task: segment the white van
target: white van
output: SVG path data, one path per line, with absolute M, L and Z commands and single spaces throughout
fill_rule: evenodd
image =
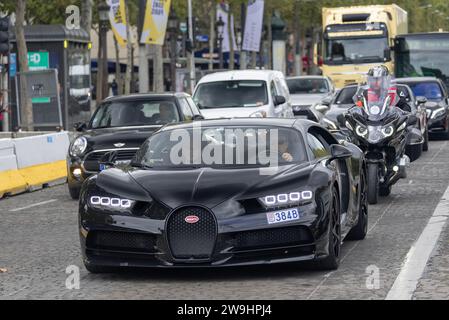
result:
M 195 102 L 200 109 L 202 114 L 206 119 L 236 117 L 269 117 L 290 118 L 294 117 L 288 88 L 284 76 L 282 72 L 269 70 L 238 70 L 234 71 L 218 72 L 204 76 L 198 83 L 194 91 L 193 98 Z

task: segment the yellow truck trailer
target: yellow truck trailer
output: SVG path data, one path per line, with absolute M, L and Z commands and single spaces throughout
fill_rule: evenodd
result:
M 385 64 L 393 74 L 394 68 L 393 55 L 391 51 L 394 46 L 395 35 L 408 33 L 408 21 L 407 12 L 396 5 L 376 5 L 327 8 L 322 8 L 323 28 L 323 42 L 315 51 L 315 62 L 318 63 L 318 56 L 322 57 L 319 64 L 324 75 L 330 77 L 338 89 L 352 83 L 359 83 L 364 80 L 367 72 L 374 65 Z

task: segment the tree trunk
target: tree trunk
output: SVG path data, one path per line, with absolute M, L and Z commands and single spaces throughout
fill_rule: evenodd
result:
M 129 15 L 128 2 L 124 1 L 125 6 L 126 26 L 127 44 L 126 42 L 127 52 L 127 62 L 125 78 L 125 94 L 130 94 L 131 89 L 132 67 L 132 58 L 133 53 L 132 46 L 132 41 L 130 31 L 130 22 Z
M 160 45 L 154 45 L 153 71 L 154 91 L 157 92 L 164 92 L 164 84 L 163 65 L 163 57 L 162 46 Z
M 229 64 L 228 69 L 233 70 L 234 70 L 234 63 L 235 65 L 234 56 L 234 45 L 233 47 L 234 42 L 233 39 L 234 41 L 232 30 L 232 17 L 231 4 L 228 4 L 228 24 L 229 46 Z
M 16 21 L 15 25 L 17 46 L 19 63 L 20 72 L 29 72 L 27 53 L 28 53 L 27 48 L 24 32 L 24 24 L 26 5 L 26 0 L 17 0 L 16 15 Z M 28 97 L 27 90 L 26 82 L 24 76 L 20 80 L 20 108 L 22 116 L 21 121 L 23 125 L 27 130 L 32 131 L 34 130 L 33 123 L 33 112 L 31 99 Z
M 82 1 L 81 12 L 81 19 L 80 23 L 82 28 L 88 33 L 90 39 L 90 31 L 92 27 L 92 12 L 93 0 L 84 0 Z
M 268 69 L 271 70 L 272 70 L 273 66 L 272 47 L 273 49 L 272 42 L 273 42 L 272 35 L 272 30 L 271 26 L 272 20 L 272 12 L 268 12 L 267 21 L 268 38 L 267 40 L 268 44 L 268 48 L 267 53 L 268 55 L 267 59 L 268 63 Z
M 117 84 L 117 89 L 118 95 L 122 95 L 123 93 L 123 83 L 121 75 L 121 68 L 120 63 L 119 46 L 116 38 L 115 36 L 113 37 L 114 41 L 115 57 L 116 62 L 115 63 L 115 68 L 116 72 L 115 73 L 115 77 Z
M 210 28 L 209 47 L 209 63 L 208 68 L 209 70 L 213 70 L 213 59 L 215 44 L 215 32 L 216 12 L 216 1 L 212 0 L 209 1 L 210 8 L 209 12 L 210 12 L 209 20 L 210 24 Z

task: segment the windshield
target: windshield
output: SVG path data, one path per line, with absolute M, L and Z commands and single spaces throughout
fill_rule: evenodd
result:
M 162 101 L 150 100 L 139 100 L 135 101 L 127 101 L 105 102 L 98 108 L 93 117 L 90 124 L 91 129 L 100 128 L 121 127 L 130 126 L 161 125 L 171 123 L 180 122 L 178 110 L 174 102 L 166 100 Z
M 287 79 L 287 84 L 291 95 L 292 94 L 314 94 L 327 93 L 329 92 L 329 88 L 326 80 L 320 78 L 304 79 L 295 78 L 291 79 Z
M 389 49 L 387 38 L 385 37 L 372 37 L 368 38 L 357 38 L 335 39 L 325 39 L 325 62 L 329 64 L 345 64 L 369 62 L 384 62 L 384 50 Z
M 283 165 L 302 162 L 306 161 L 306 154 L 300 134 L 295 130 L 291 129 L 259 127 L 213 127 L 203 128 L 176 129 L 161 132 L 154 135 L 146 141 L 136 156 L 136 162 L 146 167 L 153 168 L 184 168 L 213 167 L 225 168 L 246 167 L 263 167 Z
M 423 82 L 419 83 L 407 83 L 407 84 L 412 90 L 415 96 L 423 96 L 432 101 L 440 101 L 443 99 L 443 95 L 440 86 L 437 82 Z
M 194 100 L 200 109 L 222 108 L 245 107 L 258 107 L 268 104 L 268 98 L 266 85 L 265 81 L 251 80 L 235 80 L 231 81 L 223 81 L 200 84 L 194 95 Z

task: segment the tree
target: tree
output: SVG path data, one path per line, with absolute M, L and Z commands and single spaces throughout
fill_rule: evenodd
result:
M 90 31 L 92 28 L 92 12 L 93 0 L 84 0 L 82 1 L 81 12 L 81 19 L 80 24 L 83 29 L 86 30 L 90 38 Z
M 16 22 L 15 26 L 18 55 L 20 72 L 29 72 L 27 53 L 28 54 L 26 42 L 24 32 L 24 27 L 26 7 L 26 0 L 17 0 L 16 15 Z M 21 78 L 20 85 L 20 106 L 24 116 L 22 119 L 23 124 L 29 131 L 33 131 L 33 112 L 31 99 L 28 96 L 27 92 L 27 88 L 25 78 Z

